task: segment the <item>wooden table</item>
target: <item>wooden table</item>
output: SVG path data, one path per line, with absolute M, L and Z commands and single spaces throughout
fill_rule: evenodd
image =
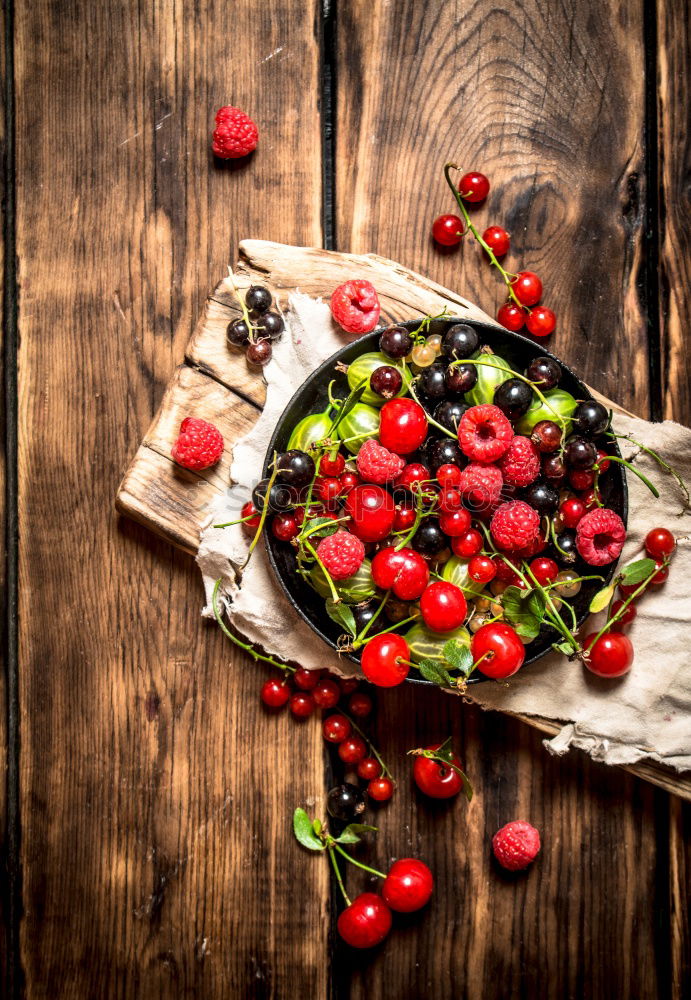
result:
M 488 3 L 285 0 L 195 4 L 17 0 L 4 6 L 4 310 L 6 410 L 6 669 L 2 682 L 2 752 L 8 780 L 3 806 L 2 960 L 7 996 L 64 997 L 483 998 L 678 998 L 689 994 L 689 806 L 643 782 L 574 753 L 560 761 L 545 754 L 538 734 L 519 723 L 410 686 L 380 699 L 374 730 L 388 756 L 452 732 L 478 792 L 473 802 L 440 809 L 421 803 L 404 780 L 380 821 L 374 861 L 414 853 L 429 860 L 439 889 L 429 913 L 408 923 L 375 955 L 352 958 L 333 939 L 334 898 L 325 865 L 296 847 L 289 828 L 293 807 L 324 795 L 330 769 L 316 719 L 302 726 L 262 714 L 256 697 L 262 674 L 199 617 L 201 583 L 193 561 L 114 513 L 111 497 L 161 398 L 203 304 L 243 236 L 383 253 L 460 290 L 492 312 L 502 288 L 471 245 L 444 255 L 429 242 L 430 219 L 451 207 L 440 167 L 449 156 L 488 172 L 494 189 L 478 218 L 508 225 L 517 262 L 537 269 L 560 321 L 552 346 L 594 386 L 640 414 L 691 421 L 684 334 L 690 316 L 687 109 L 691 94 L 687 13 L 682 0 Z M 527 878 L 503 878 L 489 861 L 488 838 L 502 822 L 528 816 L 543 832 L 544 854 Z M 212 112 L 228 101 L 247 109 L 260 123 L 261 145 L 247 163 L 214 164 L 208 147 Z

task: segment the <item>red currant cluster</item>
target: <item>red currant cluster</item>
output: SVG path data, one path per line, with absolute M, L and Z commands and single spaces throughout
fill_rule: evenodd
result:
M 497 268 L 507 286 L 508 301 L 499 308 L 497 319 L 502 326 L 514 332 L 522 330 L 525 325 L 530 333 L 537 337 L 547 336 L 554 331 L 556 324 L 556 315 L 550 308 L 539 304 L 543 288 L 541 279 L 534 272 L 526 270 L 515 273 L 506 271 L 500 261 L 510 250 L 510 236 L 506 230 L 496 225 L 489 226 L 481 235 L 471 220 L 466 204 L 475 204 L 485 200 L 490 190 L 490 182 L 484 174 L 474 171 L 464 174 L 456 186 L 451 179 L 449 171 L 459 169 L 453 164 L 446 164 L 445 176 L 464 218 L 451 214 L 439 216 L 433 223 L 432 236 L 440 246 L 451 247 L 459 245 L 467 230 L 471 233 L 486 253 L 492 265 Z
M 272 296 L 268 289 L 259 285 L 251 285 L 243 297 L 235 290 L 242 313 L 242 318 L 235 319 L 228 324 L 226 334 L 228 343 L 234 347 L 245 348 L 247 360 L 250 364 L 261 367 L 268 363 L 272 356 L 271 342 L 279 337 L 284 328 L 283 319 L 278 312 L 270 311 Z

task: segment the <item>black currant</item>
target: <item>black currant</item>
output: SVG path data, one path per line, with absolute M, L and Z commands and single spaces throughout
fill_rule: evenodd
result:
M 374 617 L 381 601 L 374 600 L 369 602 L 357 605 L 351 607 L 357 631 L 359 633 L 365 628 Z
M 271 360 L 272 354 L 272 349 L 270 341 L 265 338 L 249 344 L 246 352 L 247 360 L 252 364 L 258 366 L 263 366 Z
M 461 417 L 469 408 L 468 404 L 460 401 L 450 400 L 444 400 L 438 404 L 434 412 L 434 419 L 445 428 L 453 432 L 457 432 Z
M 479 344 L 479 336 L 476 330 L 467 324 L 453 324 L 446 332 L 442 341 L 442 354 L 452 359 L 470 358 L 477 351 Z
M 421 390 L 426 396 L 432 399 L 440 399 L 446 394 L 445 375 L 445 369 L 443 365 L 438 363 L 434 363 L 422 369 L 417 377 L 417 380 Z
M 347 822 L 353 822 L 365 809 L 365 798 L 357 787 L 349 783 L 344 783 L 331 789 L 327 794 L 326 807 L 329 814 L 335 818 Z
M 299 488 L 308 485 L 312 480 L 315 474 L 315 464 L 313 458 L 305 452 L 295 449 L 280 454 L 277 461 L 278 478 L 288 484 Z
M 566 529 L 556 536 L 556 557 L 557 561 L 568 565 L 575 562 L 578 554 L 576 546 L 576 534 L 574 530 L 570 529 Z
M 440 466 L 446 464 L 455 464 L 461 467 L 466 464 L 465 457 L 457 441 L 447 437 L 430 440 L 425 450 L 427 459 L 427 463 L 434 474 Z
M 446 547 L 447 543 L 446 537 L 441 529 L 437 518 L 430 517 L 423 519 L 413 538 L 411 544 L 416 551 L 423 555 L 432 556 L 436 554 Z
M 463 364 L 461 365 L 452 365 L 447 368 L 445 375 L 445 381 L 447 390 L 452 393 L 457 394 L 462 394 L 471 390 L 477 382 L 477 366 L 470 364 Z
M 587 437 L 595 437 L 603 433 L 609 424 L 609 414 L 605 407 L 595 400 L 585 400 L 578 405 L 573 415 L 574 429 Z
M 494 403 L 504 414 L 510 420 L 514 421 L 525 414 L 528 410 L 532 401 L 533 395 L 532 389 L 522 380 L 515 378 L 510 378 L 499 385 L 495 390 L 493 399 Z
M 407 356 L 411 351 L 415 343 L 413 338 L 409 331 L 402 327 L 393 326 L 386 329 L 382 332 L 379 341 L 379 348 L 381 352 L 393 359 L 400 359 Z
M 252 285 L 247 291 L 245 297 L 245 301 L 248 308 L 255 313 L 260 314 L 265 313 L 271 305 L 272 301 L 272 297 L 268 289 L 262 286 L 256 285 Z
M 388 400 L 394 397 L 400 390 L 402 386 L 403 380 L 401 372 L 397 368 L 387 365 L 382 365 L 373 371 L 370 377 L 370 389 L 376 394 Z
M 280 335 L 284 328 L 284 323 L 282 318 L 278 313 L 272 312 L 268 312 L 258 318 L 255 325 L 258 331 L 260 336 L 265 336 L 271 339 L 275 339 Z
M 566 476 L 567 472 L 566 466 L 561 456 L 555 452 L 544 456 L 542 462 L 542 476 L 546 479 L 553 485 L 557 485 L 563 481 Z
M 525 491 L 524 495 L 525 501 L 537 511 L 541 515 L 550 515 L 555 511 L 559 504 L 559 493 L 550 483 L 538 481 L 528 487 Z
M 554 388 L 559 383 L 562 373 L 560 365 L 554 360 L 550 358 L 541 356 L 535 358 L 528 367 L 525 372 L 526 376 L 542 390 Z
M 597 458 L 597 450 L 594 444 L 581 437 L 573 436 L 567 439 L 565 446 L 564 455 L 566 463 L 571 469 L 578 470 L 587 470 L 592 468 Z
M 235 346 L 243 346 L 249 341 L 249 329 L 247 324 L 244 319 L 237 319 L 230 322 L 227 327 L 226 335 L 229 342 Z
M 295 488 L 281 483 L 274 482 L 269 493 L 268 504 L 268 509 L 277 513 L 281 513 L 291 509 L 297 499 L 297 492 Z M 258 512 L 262 512 L 269 482 L 269 479 L 263 479 L 255 486 L 252 493 L 252 500 Z

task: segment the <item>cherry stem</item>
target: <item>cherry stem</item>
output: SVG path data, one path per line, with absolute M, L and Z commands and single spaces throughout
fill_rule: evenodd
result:
M 391 772 L 380 754 L 368 736 L 363 731 L 351 716 L 340 708 L 338 712 L 346 717 L 355 731 L 363 738 L 368 745 L 373 755 L 382 768 L 383 775 L 393 779 Z
M 376 620 L 383 609 L 391 594 L 391 590 L 387 590 L 372 618 L 370 620 L 364 627 L 361 633 L 355 637 L 354 644 L 354 648 L 359 648 L 363 641 L 367 633 Z
M 269 656 L 259 653 L 250 645 L 240 640 L 239 638 L 232 634 L 223 621 L 220 610 L 218 606 L 218 594 L 222 581 L 220 578 L 215 583 L 212 598 L 212 608 L 214 616 L 224 635 L 233 643 L 244 650 L 256 661 L 265 662 L 286 672 L 295 673 L 295 668 L 287 664 L 281 662 Z
M 246 303 L 240 294 L 240 292 L 235 282 L 234 275 L 229 268 L 229 279 L 233 289 L 236 298 L 239 304 L 243 318 L 248 328 L 250 342 L 254 343 L 255 341 L 253 334 L 255 329 L 251 321 Z
M 455 163 L 447 163 L 444 167 L 445 178 L 464 217 L 468 229 L 487 254 L 492 265 L 497 268 L 507 286 L 509 298 L 524 311 L 526 308 L 517 297 L 513 288 L 515 277 L 505 270 L 490 247 L 483 238 L 472 222 L 462 197 L 449 175 L 451 170 L 461 170 Z
M 351 906 L 351 901 L 346 891 L 335 857 L 334 846 L 328 844 L 327 848 L 328 854 L 334 870 L 337 882 L 347 906 Z
M 256 514 L 251 514 L 237 520 L 232 521 L 223 523 L 213 524 L 212 527 L 219 529 L 228 527 L 243 523 L 253 519 L 257 515 Z
M 411 616 L 393 624 L 387 628 L 377 633 L 373 636 L 370 636 L 368 641 L 396 630 L 402 626 L 418 619 L 419 615 L 415 614 Z M 353 643 L 353 650 L 358 648 L 363 644 L 356 639 Z
M 350 863 L 367 872 L 377 877 L 384 879 L 387 877 L 384 873 L 374 869 L 357 860 L 347 853 L 338 843 L 334 843 L 333 847 Z

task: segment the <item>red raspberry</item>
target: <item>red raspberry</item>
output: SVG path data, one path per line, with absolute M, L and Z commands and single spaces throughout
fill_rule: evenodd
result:
M 404 459 L 388 450 L 373 439 L 368 439 L 361 447 L 358 453 L 356 462 L 358 473 L 364 481 L 381 485 L 397 477 L 401 472 L 405 464 Z
M 462 416 L 459 427 L 458 436 L 462 452 L 473 460 L 484 462 L 495 462 L 507 452 L 513 437 L 513 430 L 509 421 L 499 408 L 491 404 L 472 406 Z
M 471 462 L 461 472 L 459 487 L 473 510 L 489 509 L 499 502 L 503 483 L 502 473 L 498 467 L 477 462 Z
M 505 482 L 515 486 L 524 487 L 532 483 L 537 477 L 540 471 L 540 456 L 535 446 L 528 437 L 516 435 L 512 440 L 507 451 L 498 463 L 502 472 Z
M 223 437 L 214 425 L 199 418 L 187 417 L 181 423 L 179 436 L 171 450 L 172 457 L 179 465 L 194 471 L 201 471 L 214 465 L 221 457 L 224 447 Z
M 316 549 L 317 554 L 330 576 L 335 580 L 344 580 L 356 573 L 365 558 L 365 549 L 361 540 L 345 530 L 339 530 L 333 534 L 322 539 Z
M 523 501 L 515 500 L 501 505 L 494 514 L 491 522 L 490 529 L 493 539 L 499 548 L 511 552 L 524 549 L 531 545 L 539 535 L 540 517 L 536 510 Z
M 380 312 L 380 305 L 375 288 L 369 281 L 358 279 L 347 282 L 337 287 L 332 294 L 330 303 L 332 314 L 337 323 L 347 332 L 360 335 L 372 331 L 378 323 Z
M 223 159 L 232 159 L 246 156 L 256 148 L 258 140 L 258 129 L 252 119 L 239 109 L 231 106 L 224 106 L 216 114 L 216 128 L 213 133 L 212 150 L 215 155 Z
M 619 515 L 607 508 L 597 508 L 584 515 L 578 523 L 576 530 L 576 548 L 584 560 L 591 565 L 600 566 L 616 561 L 621 553 L 626 537 L 625 525 Z
M 524 869 L 534 861 L 540 849 L 540 838 L 538 830 L 526 821 L 514 821 L 507 824 L 496 833 L 492 840 L 493 851 L 497 860 L 502 867 L 512 871 L 518 871 Z

